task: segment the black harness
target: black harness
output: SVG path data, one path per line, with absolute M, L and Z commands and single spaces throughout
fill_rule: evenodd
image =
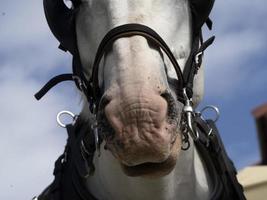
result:
M 44 0 L 44 5 L 46 17 L 49 25 L 56 38 L 60 41 L 60 49 L 67 50 L 73 55 L 73 74 L 62 74 L 51 79 L 35 96 L 39 100 L 53 87 L 57 84 L 63 81 L 75 81 L 77 86 L 85 95 L 89 103 L 91 112 L 96 116 L 101 96 L 101 92 L 98 81 L 98 70 L 100 61 L 110 45 L 116 40 L 123 37 L 129 37 L 135 35 L 140 35 L 153 42 L 167 55 L 175 69 L 177 76 L 177 100 L 184 104 L 183 116 L 181 120 L 184 140 L 188 143 L 188 134 L 189 132 L 210 174 L 214 188 L 210 198 L 213 199 L 234 199 L 232 200 L 244 199 L 243 190 L 236 178 L 236 171 L 231 161 L 227 155 L 217 130 L 215 124 L 212 120 L 204 120 L 199 113 L 195 112 L 192 105 L 193 87 L 194 78 L 201 65 L 204 50 L 214 41 L 214 36 L 203 43 L 201 28 L 205 22 L 211 30 L 212 22 L 208 17 L 213 5 L 214 0 L 190 0 L 193 22 L 193 36 L 191 52 L 186 63 L 184 70 L 182 71 L 173 54 L 163 39 L 153 30 L 145 25 L 137 24 L 127 24 L 116 27 L 108 32 L 99 45 L 95 58 L 91 78 L 87 80 L 83 71 L 78 51 L 75 30 L 75 12 L 79 8 L 80 0 L 72 0 L 74 7 L 73 9 L 68 9 L 62 0 Z M 67 126 L 68 136 L 67 144 L 64 152 L 58 159 L 55 164 L 54 174 L 55 178 L 53 182 L 38 198 L 40 200 L 88 200 L 95 199 L 88 191 L 85 187 L 86 178 L 94 171 L 93 158 L 98 145 L 98 139 L 97 134 L 92 133 L 91 129 L 87 127 L 78 116 L 74 124 Z M 98 131 L 96 126 L 93 130 L 93 132 Z
M 73 124 L 67 125 L 68 138 L 64 153 L 59 157 L 55 163 L 54 173 L 55 179 L 39 196 L 34 198 L 36 200 L 97 200 L 86 188 L 86 180 L 94 171 L 93 158 L 96 151 L 93 134 L 87 134 L 91 131 L 87 124 L 78 117 Z M 213 120 L 204 120 L 200 115 L 196 117 L 196 125 L 199 135 L 199 139 L 194 141 L 194 143 L 209 173 L 212 187 L 210 197 L 211 200 L 244 200 L 246 199 L 243 194 L 243 189 L 236 179 L 236 170 L 232 162 L 229 158 L 225 150 L 217 129 Z

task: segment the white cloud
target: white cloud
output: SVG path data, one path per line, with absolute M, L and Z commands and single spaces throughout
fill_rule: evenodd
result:
M 32 0 L 27 3 L 19 3 L 13 0 L 5 2 L 5 4 L 1 3 L 0 13 L 5 13 L 4 15 L 0 15 L 0 42 L 1 46 L 0 51 L 1 58 L 0 63 L 7 61 L 12 67 L 21 66 L 26 70 L 37 71 L 41 70 L 46 73 L 56 69 L 64 61 L 66 61 L 66 54 L 69 62 L 64 62 L 64 65 L 69 67 L 64 69 L 71 69 L 70 55 L 57 49 L 58 41 L 53 36 L 49 29 L 44 15 L 42 1 L 36 1 Z
M 1 136 L 0 143 L 0 157 L 3 159 L 0 166 L 0 189 L 1 187 L 0 199 L 11 199 L 16 200 L 31 199 L 34 195 L 38 195 L 53 179 L 52 175 L 54 162 L 59 155 L 63 152 L 66 136 L 65 130 L 57 126 L 55 117 L 58 112 L 64 109 L 69 109 L 75 113 L 79 113 L 79 97 L 74 88 L 73 84 L 69 83 L 64 87 L 59 85 L 39 102 L 36 101 L 33 96 L 50 76 L 53 71 L 62 72 L 70 72 L 71 60 L 70 56 L 62 52 L 57 49 L 57 41 L 53 39 L 45 20 L 42 8 L 42 1 L 30 1 L 22 3 L 11 0 L 0 4 L 0 89 L 1 93 L 0 104 L 1 115 L 0 118 Z
M 57 156 L 62 153 L 65 142 L 66 135 L 65 131 L 57 126 L 55 118 L 57 112 L 63 109 L 70 109 L 77 113 L 79 109 L 76 106 L 79 98 L 73 99 L 76 93 L 68 94 L 60 94 L 60 87 L 53 92 L 46 96 L 44 100 L 38 102 L 33 98 L 33 94 L 42 86 L 34 80 L 26 76 L 23 77 L 24 72 L 19 72 L 20 76 L 18 80 L 13 79 L 9 80 L 8 78 L 2 82 L 0 86 L 1 96 L 0 102 L 1 108 L 1 122 L 0 158 L 4 158 L 4 162 L 1 162 L 0 171 L 1 178 L 0 185 L 1 190 L 6 192 L 0 194 L 0 199 L 30 199 L 34 192 L 38 193 L 51 181 L 52 175 L 53 163 Z M 66 98 L 70 98 L 70 102 L 66 102 Z
M 256 0 L 252 1 L 248 0 L 234 0 L 236 1 L 229 0 L 226 0 L 222 1 L 215 1 L 214 10 L 213 8 L 212 14 L 212 18 L 217 22 L 215 23 L 214 24 L 214 28 L 220 31 L 218 32 L 224 33 L 229 31 L 229 28 L 233 29 L 240 28 L 246 28 L 258 26 L 259 27 L 264 27 L 264 25 L 266 29 L 266 23 L 262 23 L 262 20 L 265 19 L 267 14 L 266 11 L 267 2 L 264 0 Z
M 1 26 L 1 36 L 0 41 L 5 47 L 11 45 L 10 48 L 14 45 L 17 46 L 22 45 L 26 45 L 34 43 L 39 39 L 47 36 L 49 31 L 47 27 L 43 11 L 42 1 L 37 1 L 31 0 L 24 3 L 13 0 L 9 0 L 1 4 L 0 12 L 3 13 L 0 18 Z
M 264 51 L 267 43 L 266 38 L 263 33 L 252 30 L 245 31 L 239 32 L 238 31 L 227 34 L 218 38 L 213 47 L 208 50 L 205 58 L 207 64 L 206 68 L 207 76 L 206 83 L 210 93 L 213 95 L 224 96 L 228 97 L 235 93 L 238 88 L 244 84 L 244 81 L 253 78 L 251 71 L 257 67 L 252 63 L 255 63 L 254 57 L 258 54 Z M 262 79 L 263 82 L 265 79 Z
M 208 95 L 217 96 L 226 99 L 230 98 L 244 87 L 244 81 L 249 80 L 256 85 L 250 88 L 256 88 L 260 89 L 266 83 L 266 79 L 262 76 L 258 77 L 250 72 L 254 70 L 260 74 L 265 72 L 261 67 L 260 69 L 257 60 L 262 53 L 267 51 L 267 40 L 266 36 L 267 32 L 267 28 L 260 19 L 266 18 L 267 14 L 263 8 L 263 6 L 267 2 L 260 0 L 252 1 L 227 1 L 220 1 L 215 3 L 215 8 L 213 11 L 214 29 L 211 34 L 215 33 L 217 37 L 214 44 L 207 50 L 205 60 L 206 66 L 206 84 Z M 254 92 L 254 90 L 247 90 L 248 94 Z

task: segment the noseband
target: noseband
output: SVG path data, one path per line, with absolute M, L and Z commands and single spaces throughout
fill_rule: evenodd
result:
M 144 25 L 138 24 L 126 24 L 114 28 L 107 33 L 101 42 L 98 48 L 93 66 L 93 69 L 91 79 L 91 84 L 92 84 L 94 100 L 98 103 L 100 95 L 100 89 L 98 83 L 99 83 L 98 78 L 98 74 L 99 64 L 103 56 L 107 50 L 117 39 L 134 36 L 138 35 L 141 36 L 145 37 L 149 42 L 152 42 L 158 47 L 164 51 L 170 60 L 176 72 L 178 79 L 178 84 L 179 86 L 183 86 L 184 80 L 182 72 L 179 65 L 170 49 L 166 43 L 155 31 L 148 27 Z

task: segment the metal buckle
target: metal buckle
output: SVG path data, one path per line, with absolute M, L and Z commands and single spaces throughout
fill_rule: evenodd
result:
M 200 52 L 196 54 L 195 59 L 195 63 L 197 64 L 201 63 L 198 61 L 200 61 L 200 57 L 204 54 L 203 53 L 201 50 Z
M 195 114 L 194 110 L 192 106 L 192 99 L 189 99 L 186 91 L 186 88 L 183 89 L 183 93 L 185 100 L 185 105 L 183 109 L 184 114 L 185 112 L 186 118 L 186 122 L 188 130 L 190 134 L 194 141 L 198 140 L 199 139 L 199 135 L 198 131 L 194 129 L 193 124 L 193 119 Z
M 57 114 L 57 122 L 59 125 L 60 126 L 64 128 L 66 128 L 66 124 L 63 124 L 60 119 L 61 115 L 70 115 L 71 116 L 73 120 L 72 124 L 74 124 L 76 122 L 77 116 L 71 112 L 69 111 L 64 110 L 60 112 Z

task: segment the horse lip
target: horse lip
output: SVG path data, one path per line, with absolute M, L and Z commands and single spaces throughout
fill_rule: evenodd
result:
M 165 160 L 158 162 L 146 162 L 138 164 L 134 164 L 128 163 L 122 161 L 121 164 L 125 166 L 125 167 L 132 168 L 138 168 L 144 166 L 151 165 L 155 165 L 164 164 L 162 163 L 166 162 L 166 160 L 170 157 L 168 156 Z
M 174 168 L 176 163 L 176 159 L 175 159 L 170 155 L 166 160 L 162 162 L 156 163 L 149 162 L 140 164 L 139 165 L 129 166 L 122 163 L 121 162 L 121 166 L 124 172 L 127 176 L 134 177 L 154 177 L 163 176 L 169 174 Z
M 121 162 L 120 164 L 122 168 L 122 169 L 127 176 L 134 177 L 145 177 L 152 178 L 161 177 L 166 175 L 170 173 L 175 167 L 177 159 L 177 154 L 179 150 L 173 146 L 176 146 L 173 144 L 171 148 L 171 151 L 169 155 L 164 161 L 160 162 L 148 162 L 140 164 L 130 166 L 125 164 Z M 178 144 L 179 142 L 178 137 L 175 138 L 175 143 Z
M 157 162 L 159 163 L 153 162 L 148 162 L 140 164 L 134 165 L 130 165 L 121 163 L 121 165 L 125 168 L 129 169 L 140 170 L 140 168 L 143 168 L 156 167 L 164 164 L 168 158 L 162 162 Z

